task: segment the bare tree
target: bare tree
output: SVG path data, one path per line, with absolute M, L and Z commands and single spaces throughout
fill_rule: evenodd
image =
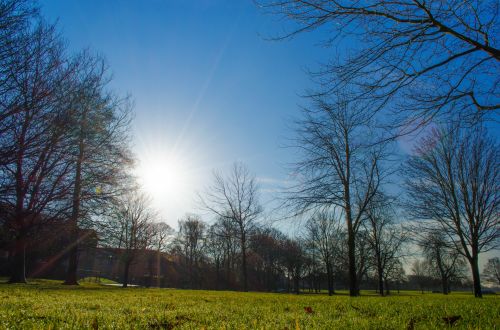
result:
M 255 181 L 255 176 L 251 174 L 247 167 L 242 163 L 235 163 L 228 176 L 224 176 L 219 172 L 214 172 L 213 183 L 207 190 L 204 197 L 200 195 L 200 200 L 203 207 L 219 217 L 226 219 L 234 224 L 238 230 L 241 252 L 241 268 L 244 292 L 248 290 L 247 255 L 248 235 L 254 225 L 255 221 L 262 210 L 258 200 L 258 188 Z
M 0 3 L 0 137 L 3 136 L 13 123 L 11 119 L 14 114 L 18 112 L 20 108 L 12 105 L 15 103 L 18 96 L 19 87 L 17 83 L 18 75 L 22 73 L 23 68 L 19 65 L 19 61 L 26 55 L 24 51 L 32 40 L 27 33 L 32 26 L 32 21 L 39 19 L 38 14 L 38 10 L 32 1 L 12 0 L 2 0 Z M 0 164 L 12 160 L 12 149 L 6 148 L 9 144 L 0 143 Z
M 318 253 L 326 271 L 327 277 L 328 295 L 334 295 L 334 263 L 340 242 L 342 229 L 339 223 L 340 223 L 335 212 L 321 212 L 316 214 L 307 221 L 306 226 L 306 239 L 310 242 L 312 246 Z
M 478 126 L 467 131 L 451 127 L 434 131 L 432 135 L 422 140 L 420 146 L 415 149 L 416 154 L 410 157 L 405 167 L 406 185 L 408 192 L 408 209 L 415 218 L 435 223 L 448 237 L 455 247 L 469 262 L 474 283 L 474 292 L 476 297 L 482 297 L 478 264 L 479 254 L 497 247 L 500 234 L 499 218 L 500 202 L 499 146 L 497 142 L 488 136 L 485 127 Z
M 67 120 L 67 107 L 64 87 L 72 69 L 64 57 L 64 48 L 53 27 L 42 22 L 22 32 L 26 40 L 18 50 L 16 61 L 6 68 L 15 78 L 15 82 L 12 86 L 8 103 L 2 105 L 10 115 L 1 120 L 3 131 L 0 138 L 1 149 L 7 151 L 7 157 L 0 162 L 0 194 L 1 202 L 12 210 L 6 222 L 9 231 L 13 234 L 15 243 L 11 250 L 13 257 L 11 282 L 25 282 L 25 254 L 26 244 L 33 229 L 47 221 L 63 215 L 68 208 L 65 197 L 69 191 L 67 176 L 70 172 L 70 167 L 65 160 L 71 146 L 68 142 L 66 126 Z
M 216 262 L 220 259 L 220 265 L 216 264 L 217 288 L 222 277 L 224 278 L 226 289 L 232 288 L 233 276 L 239 262 L 240 247 L 239 238 L 239 230 L 235 222 L 225 217 L 218 217 L 215 223 L 211 227 L 209 231 L 209 241 L 208 250 L 211 254 Z M 221 276 L 219 267 L 224 267 L 224 276 Z
M 326 100 L 322 97 L 313 98 L 313 109 L 303 109 L 303 119 L 297 122 L 297 130 L 298 136 L 296 144 L 301 153 L 302 158 L 295 166 L 295 172 L 299 183 L 290 189 L 286 196 L 288 205 L 297 213 L 302 213 L 319 208 L 339 207 L 343 212 L 347 233 L 347 238 L 349 265 L 350 295 L 355 296 L 359 294 L 359 290 L 356 272 L 356 237 L 365 213 L 368 206 L 378 190 L 384 173 L 381 169 L 381 162 L 384 158 L 384 144 L 375 145 L 370 142 L 373 137 L 372 122 L 359 105 L 348 101 L 342 94 L 335 98 Z
M 429 285 L 430 281 L 430 274 L 429 265 L 427 261 L 423 260 L 419 260 L 417 259 L 412 263 L 411 267 L 412 277 L 413 275 L 415 281 L 420 288 L 422 295 L 424 292 L 425 288 Z
M 88 223 L 92 216 L 109 206 L 109 201 L 114 197 L 120 194 L 123 185 L 119 183 L 128 177 L 128 170 L 133 163 L 129 146 L 130 134 L 130 105 L 126 99 L 119 99 L 106 89 L 110 81 L 107 75 L 107 67 L 103 59 L 98 56 L 91 55 L 88 51 L 84 51 L 74 59 L 74 71 L 71 84 L 66 87 L 70 94 L 68 101 L 70 110 L 67 128 L 70 133 L 69 143 L 73 146 L 67 160 L 71 165 L 73 177 L 71 199 L 71 213 L 69 217 L 69 225 L 72 237 L 68 268 L 65 284 L 72 285 L 77 285 L 78 249 L 78 237 L 79 225 L 83 225 L 85 219 Z
M 216 276 L 215 281 L 215 289 L 218 290 L 221 288 L 221 273 L 223 265 L 225 261 L 226 253 L 226 239 L 225 235 L 220 235 L 219 223 L 212 224 L 208 230 L 206 238 L 206 251 L 208 255 L 215 267 Z
M 344 49 L 350 46 L 346 41 L 355 41 L 354 45 L 338 59 L 326 64 L 319 74 L 328 92 L 342 91 L 348 86 L 355 86 L 354 99 L 367 104 L 366 111 L 372 113 L 388 108 L 393 116 L 389 126 L 397 126 L 405 133 L 443 115 L 461 113 L 453 118 L 473 122 L 500 108 L 499 95 L 500 52 L 498 48 L 499 4 L 497 0 L 457 0 L 437 1 L 415 0 L 389 1 L 313 0 L 306 1 L 286 0 L 261 0 L 262 6 L 272 13 L 291 19 L 299 25 L 277 39 L 289 38 L 301 33 L 327 27 L 331 32 L 324 42 L 328 45 L 335 45 Z
M 130 267 L 136 259 L 140 252 L 151 246 L 155 234 L 153 222 L 156 215 L 149 205 L 150 201 L 145 195 L 137 191 L 132 191 L 116 200 L 109 216 L 101 225 L 101 230 L 105 239 L 105 244 L 118 248 L 121 252 L 121 259 L 124 265 L 123 282 L 122 286 L 127 288 L 129 281 L 129 273 Z
M 162 275 L 161 270 L 161 254 L 167 251 L 169 247 L 172 242 L 175 232 L 173 228 L 165 222 L 157 222 L 152 224 L 153 228 L 152 232 L 153 234 L 151 245 L 156 251 L 156 274 L 154 275 L 157 279 L 156 286 L 160 288 Z M 150 280 L 153 276 L 152 263 L 150 265 Z
M 259 228 L 252 234 L 251 238 L 250 247 L 253 252 L 259 256 L 262 263 L 262 270 L 264 273 L 264 287 L 269 291 L 276 290 L 279 278 L 281 274 L 280 263 L 283 254 L 282 243 L 285 239 L 285 237 L 283 233 L 276 229 L 271 227 L 265 227 L 263 228 Z
M 391 270 L 398 270 L 398 266 L 405 255 L 403 250 L 404 246 L 408 241 L 408 234 L 403 228 L 395 223 L 395 212 L 392 206 L 394 200 L 381 193 L 372 202 L 367 209 L 366 215 L 367 221 L 364 225 L 364 229 L 367 234 L 367 241 L 370 247 L 371 253 L 373 254 L 374 266 L 378 280 L 378 291 L 380 295 L 384 296 L 384 282 L 386 282 Z
M 184 219 L 179 220 L 179 229 L 178 236 L 175 242 L 178 250 L 182 254 L 187 272 L 187 278 L 190 288 L 193 288 L 200 284 L 199 273 L 199 267 L 204 255 L 205 243 L 207 226 L 198 215 L 192 214 L 187 214 Z
M 288 238 L 282 241 L 282 262 L 284 266 L 287 279 L 287 286 L 288 292 L 291 292 L 292 283 L 293 281 L 293 290 L 295 294 L 300 294 L 300 281 L 305 264 L 305 255 L 301 241 Z
M 397 289 L 399 294 L 400 284 L 406 279 L 404 265 L 402 259 L 392 259 L 390 263 L 386 266 L 384 274 L 384 281 L 385 295 L 389 295 L 391 289 L 389 284 L 394 284 L 398 285 Z
M 496 257 L 494 258 L 488 259 L 488 260 L 484 267 L 483 272 L 483 276 L 486 280 L 486 281 L 500 285 L 500 258 Z
M 441 281 L 443 294 L 448 294 L 450 291 L 450 282 L 461 277 L 465 265 L 466 265 L 465 261 L 460 253 L 447 239 L 446 235 L 441 230 L 435 230 L 427 233 L 419 243 L 423 251 L 425 257 L 430 269 L 439 275 Z

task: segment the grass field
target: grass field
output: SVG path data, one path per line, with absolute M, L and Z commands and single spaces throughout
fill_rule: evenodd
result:
M 426 329 L 447 328 L 455 316 L 460 318 L 453 323 L 453 328 L 464 329 L 500 329 L 500 299 L 496 296 L 488 296 L 482 299 L 474 299 L 471 294 L 452 294 L 448 296 L 408 292 L 388 297 L 378 297 L 373 295 L 351 298 L 344 294 L 329 297 L 325 295 L 297 295 L 282 294 L 133 288 L 124 289 L 87 283 L 77 287 L 66 287 L 55 281 L 36 281 L 26 285 L 16 285 L 0 284 L 0 329 L 63 329 L 76 328 L 99 329 L 297 329 Z

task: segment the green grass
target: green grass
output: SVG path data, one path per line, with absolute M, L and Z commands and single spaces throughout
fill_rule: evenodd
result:
M 86 283 L 78 287 L 66 287 L 55 281 L 38 280 L 26 285 L 0 284 L 0 329 L 68 329 L 73 328 L 102 329 L 288 329 L 427 329 L 447 328 L 444 317 L 461 316 L 452 328 L 471 329 L 491 329 L 500 328 L 500 299 L 496 296 L 488 296 L 482 299 L 474 299 L 471 294 L 454 294 L 447 296 L 436 294 L 418 294 L 414 292 L 388 297 L 378 297 L 373 295 L 351 298 L 344 294 L 331 297 L 323 295 L 301 295 L 207 291 L 107 287 L 96 284 Z M 304 307 L 311 307 L 313 313 L 307 313 Z
M 86 277 L 79 280 L 79 282 L 83 284 L 88 282 L 89 283 L 111 284 L 118 284 L 118 282 L 114 281 L 113 280 L 101 277 Z

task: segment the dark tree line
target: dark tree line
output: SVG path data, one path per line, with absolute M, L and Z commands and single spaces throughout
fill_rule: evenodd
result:
M 297 237 L 290 237 L 279 230 L 265 225 L 256 225 L 247 233 L 248 245 L 245 251 L 247 262 L 247 274 L 245 278 L 242 271 L 242 261 L 243 255 L 236 225 L 221 218 L 211 225 L 195 215 L 188 215 L 179 222 L 179 231 L 171 237 L 167 254 L 176 261 L 174 266 L 179 280 L 170 282 L 180 287 L 199 289 L 204 288 L 230 290 L 258 290 L 262 291 L 300 293 L 305 291 L 318 293 L 327 289 L 330 295 L 335 294 L 335 289 L 348 289 L 348 262 L 345 257 L 345 247 L 347 243 L 347 232 L 337 224 L 338 219 L 331 223 L 332 214 L 324 213 L 311 218 L 307 222 L 307 229 Z M 373 261 L 374 256 L 368 248 L 359 250 L 358 258 L 365 266 L 359 281 L 369 288 L 375 283 L 375 267 Z M 387 284 L 392 283 L 404 278 L 404 269 L 384 267 L 388 275 L 384 278 Z

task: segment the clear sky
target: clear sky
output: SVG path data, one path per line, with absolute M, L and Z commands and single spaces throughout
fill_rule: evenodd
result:
M 42 14 L 51 21 L 56 21 L 71 51 L 78 51 L 87 47 L 106 56 L 114 76 L 112 86 L 120 94 L 130 93 L 135 101 L 134 149 L 139 161 L 137 172 L 147 191 L 152 195 L 163 220 L 175 227 L 178 219 L 188 212 L 201 212 L 196 201 L 196 191 L 202 192 L 211 179 L 213 169 L 226 169 L 235 161 L 243 161 L 259 179 L 264 207 L 276 198 L 274 191 L 287 179 L 286 165 L 294 161 L 293 150 L 283 147 L 291 135 L 291 119 L 299 114 L 299 106 L 303 101 L 300 96 L 312 84 L 305 69 L 312 69 L 334 55 L 334 49 L 321 47 L 321 40 L 325 40 L 327 31 L 321 30 L 300 35 L 294 39 L 277 42 L 269 39 L 282 33 L 286 22 L 263 12 L 250 0 L 40 0 Z M 412 137 L 405 137 L 399 145 L 404 153 L 409 151 Z M 350 44 L 340 44 L 339 51 Z
M 227 169 L 235 161 L 244 161 L 259 179 L 264 206 L 271 208 L 276 196 L 275 190 L 287 179 L 286 165 L 295 160 L 293 150 L 282 147 L 292 135 L 290 129 L 291 119 L 299 114 L 299 104 L 304 103 L 299 95 L 312 85 L 306 72 L 307 68 L 313 69 L 333 55 L 333 50 L 322 47 L 319 42 L 325 39 L 326 30 L 303 34 L 294 39 L 280 42 L 268 41 L 269 37 L 279 35 L 286 23 L 264 13 L 249 0 L 39 0 L 43 15 L 51 21 L 58 20 L 58 25 L 72 52 L 88 47 L 106 57 L 113 73 L 113 88 L 123 95 L 130 93 L 135 101 L 134 149 L 139 161 L 138 174 L 147 191 L 152 195 L 162 220 L 177 228 L 177 220 L 187 212 L 203 213 L 196 201 L 196 191 L 202 191 L 211 179 L 213 169 Z M 398 143 L 403 153 L 409 151 L 413 138 L 407 137 Z M 483 256 L 481 266 L 488 257 L 499 254 L 497 250 Z M 492 131 L 498 137 L 500 130 L 495 124 Z M 281 224 L 290 230 L 291 223 Z M 204 215 L 204 220 L 211 220 L 210 215 Z
M 330 51 L 317 45 L 322 35 L 305 34 L 291 41 L 275 42 L 267 39 L 280 33 L 284 23 L 260 11 L 251 0 L 152 0 L 148 1 L 88 0 L 40 0 L 43 15 L 51 21 L 58 20 L 58 25 L 71 50 L 77 51 L 86 47 L 99 52 L 107 58 L 114 76 L 113 89 L 122 94 L 130 93 L 135 101 L 134 148 L 139 160 L 139 174 L 152 193 L 163 218 L 173 226 L 185 212 L 197 212 L 196 193 L 209 183 L 213 168 L 226 168 L 235 160 L 244 161 L 260 180 L 265 203 L 272 198 L 271 191 L 287 176 L 284 166 L 293 159 L 292 151 L 281 147 L 289 136 L 290 118 L 298 113 L 299 96 L 310 83 L 306 70 L 327 57 Z

